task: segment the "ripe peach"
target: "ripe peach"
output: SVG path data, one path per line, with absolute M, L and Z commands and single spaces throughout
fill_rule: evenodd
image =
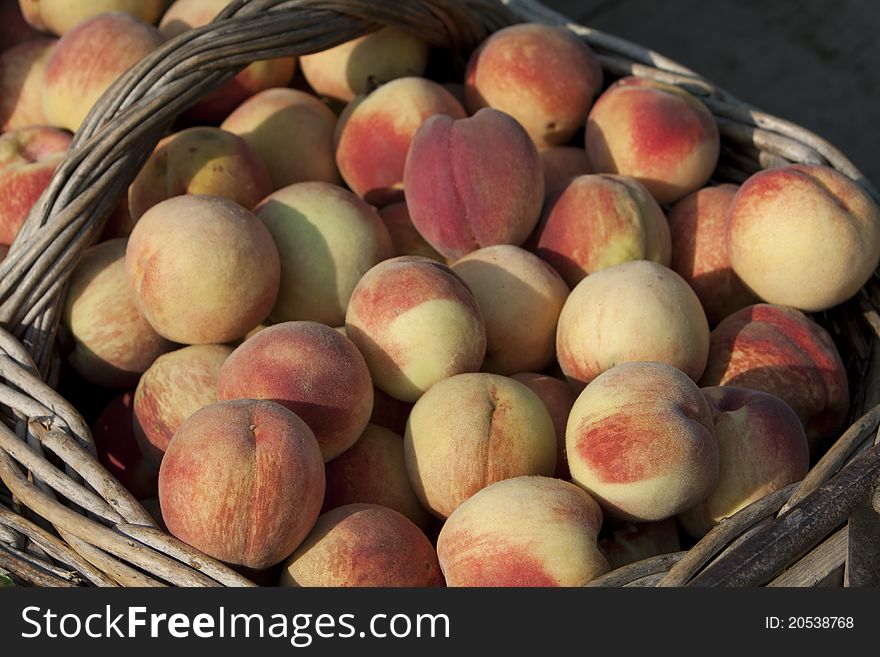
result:
M 172 348 L 172 344 L 158 334 L 139 311 L 127 284 L 125 268 L 126 239 L 117 239 L 98 244 L 85 252 L 71 277 L 65 301 L 62 321 L 75 339 L 75 347 L 69 358 L 70 365 L 84 378 L 99 385 L 115 387 L 129 387 L 136 383 L 141 373 L 147 370 L 155 359 Z
M 426 120 L 435 115 L 446 115 L 459 120 L 466 116 L 465 111 L 454 97 L 440 85 L 424 78 L 407 77 L 395 80 L 380 87 L 361 100 L 355 101 L 356 105 L 340 123 L 336 160 L 341 175 L 350 188 L 369 203 L 380 206 L 402 200 L 405 164 L 415 135 Z
M 565 434 L 568 418 L 572 407 L 576 399 L 575 393 L 567 383 L 549 375 L 534 373 L 519 373 L 510 377 L 529 387 L 543 402 L 551 416 L 557 440 L 557 458 L 554 476 L 558 478 L 568 480 L 570 476 L 565 448 Z
M 593 380 L 580 395 L 572 408 L 566 431 L 567 454 L 573 481 L 590 492 L 610 517 L 637 522 L 664 520 L 694 506 L 707 497 L 718 482 L 719 452 L 709 406 L 698 386 L 681 371 L 664 363 L 630 362 L 611 368 Z
M 759 172 L 748 179 L 734 197 L 728 213 L 726 232 L 731 265 L 746 285 L 765 302 L 795 307 L 808 312 L 825 310 L 841 303 L 856 294 L 877 268 L 880 257 L 880 208 L 860 186 L 842 174 L 828 167 L 816 166 L 791 166 Z
M 168 446 L 159 472 L 159 497 L 163 519 L 174 536 L 219 560 L 256 569 L 264 569 L 282 561 L 296 549 L 309 533 L 318 518 L 325 488 L 324 470 L 320 450 L 312 432 L 302 420 L 281 405 L 262 400 L 236 400 L 221 402 L 202 408 L 185 421 Z
M 160 141 L 152 154 L 130 186 L 128 200 L 130 213 L 135 222 L 148 210 L 163 200 L 186 194 L 223 196 L 250 210 L 272 191 L 272 181 L 265 164 L 257 152 L 238 136 L 218 128 L 204 126 L 185 129 Z
M 275 88 L 259 92 L 236 108 L 221 124 L 221 128 L 240 136 L 258 153 L 268 168 L 275 189 L 299 182 L 316 181 L 339 184 L 341 180 L 336 166 L 333 139 L 337 118 L 330 109 L 313 95 L 295 89 Z
M 669 518 L 663 521 L 638 523 L 615 521 L 607 522 L 598 540 L 599 548 L 613 569 L 655 556 L 677 552 L 682 550 L 675 518 Z
M 597 548 L 597 537 L 602 521 L 602 512 L 590 495 L 571 483 L 546 477 L 522 476 L 494 483 L 478 492 L 456 509 L 443 526 L 437 544 L 439 561 L 448 586 L 457 587 L 515 586 L 520 587 L 581 586 L 609 570 L 608 563 Z
M 116 396 L 105 406 L 92 427 L 92 436 L 95 442 L 99 462 L 133 495 L 138 498 L 156 496 L 158 483 L 158 466 L 145 459 L 139 448 L 132 428 L 133 406 L 133 395 L 128 391 Z
M 0 135 L 0 243 L 10 245 L 19 231 L 29 212 L 50 182 L 56 168 L 63 159 L 72 139 L 67 132 L 44 126 L 30 126 Z
M 522 125 L 539 148 L 566 144 L 584 124 L 595 96 L 602 87 L 603 75 L 601 65 L 590 47 L 571 32 L 561 27 L 531 23 L 510 26 L 492 34 L 471 56 L 466 73 L 465 95 L 468 110 L 472 113 L 483 107 L 492 107 L 510 115 Z
M 670 203 L 705 185 L 716 166 L 720 151 L 720 138 L 713 115 L 699 99 L 679 87 L 644 78 L 624 77 L 616 82 L 600 96 L 590 112 L 586 126 L 585 145 L 594 171 L 634 177 L 644 184 L 659 203 Z
M 593 173 L 590 164 L 586 151 L 582 148 L 570 146 L 554 146 L 539 151 L 540 159 L 544 178 L 545 198 L 549 199 L 556 196 L 557 192 L 566 185 L 569 179 L 578 176 Z
M 367 272 L 354 289 L 346 314 L 346 333 L 363 353 L 376 386 L 396 399 L 413 402 L 438 381 L 463 372 L 476 372 L 482 363 L 486 348 L 485 327 L 476 301 L 470 290 L 448 267 L 430 259 L 417 257 L 397 257 L 378 264 Z
M 347 306 L 356 284 L 370 268 L 392 255 L 391 237 L 374 208 L 343 188 L 323 182 L 304 182 L 285 187 L 266 197 L 254 210 L 271 233 L 281 257 L 281 283 L 276 303 L 271 314 L 273 321 L 308 320 L 335 326 L 343 323 Z
M 432 518 L 419 501 L 408 478 L 404 452 L 404 440 L 400 435 L 377 425 L 369 424 L 352 447 L 326 464 L 326 490 L 323 510 L 327 510 L 353 503 L 365 503 L 378 504 L 398 511 L 424 531 L 430 527 Z
M 802 480 L 809 470 L 809 448 L 802 424 L 790 406 L 776 396 L 733 386 L 707 388 L 703 390 L 712 412 L 715 436 L 718 442 L 720 467 L 718 484 L 707 497 L 697 505 L 680 514 L 679 520 L 687 532 L 698 539 L 716 524 L 757 500 L 789 484 Z
M 297 61 L 295 57 L 282 57 L 274 59 L 252 62 L 218 89 L 209 94 L 184 113 L 188 119 L 203 123 L 218 123 L 226 117 L 239 105 L 259 92 L 276 87 L 285 87 L 290 81 L 295 71 Z M 207 24 L 213 20 L 225 6 L 229 4 L 229 0 L 176 0 L 165 12 L 159 24 L 159 29 L 168 40 L 190 30 Z
M 194 412 L 217 401 L 216 387 L 221 365 L 232 352 L 232 348 L 225 345 L 193 345 L 164 354 L 156 359 L 141 377 L 134 395 L 133 408 L 134 432 L 141 450 L 147 458 L 158 464 L 177 430 Z
M 168 0 L 77 0 L 73 3 L 69 0 L 19 0 L 21 11 L 26 21 L 40 31 L 49 31 L 57 35 L 63 35 L 80 23 L 99 14 L 114 12 L 125 12 L 147 23 L 155 24 L 164 10 Z
M 413 225 L 405 202 L 399 202 L 384 207 L 379 210 L 379 214 L 389 233 L 392 243 L 394 256 L 419 256 L 433 259 L 445 263 L 445 258 L 426 242 Z
M 525 131 L 512 117 L 496 110 L 486 108 L 478 111 L 473 117 L 457 120 L 453 117 L 440 115 L 429 118 L 417 132 L 407 156 L 404 177 L 406 198 L 413 224 L 430 245 L 446 257 L 456 259 L 478 248 L 499 244 L 521 245 L 526 240 L 538 221 L 544 198 L 543 175 L 537 150 Z
M 697 296 L 680 276 L 662 265 L 647 261 L 632 261 L 604 269 L 587 277 L 572 290 L 560 314 L 556 343 L 558 361 L 569 382 L 578 390 L 606 370 L 620 363 L 631 361 L 659 361 L 676 367 L 697 381 L 705 369 L 709 350 L 709 327 Z
M 285 406 L 302 418 L 314 433 L 326 462 L 344 452 L 358 439 L 368 423 L 373 404 L 373 389 L 368 368 L 361 354 L 350 340 L 328 326 L 313 322 L 284 322 L 266 328 L 237 347 L 221 367 L 217 387 L 218 400 L 245 398 L 270 399 Z
M 157 29 L 126 13 L 112 12 L 91 17 L 66 31 L 53 50 L 46 65 L 43 86 L 43 107 L 47 120 L 51 125 L 76 131 L 95 103 L 111 84 L 132 66 L 159 46 L 165 40 Z
M 333 509 L 320 516 L 313 530 L 296 551 L 285 563 L 280 582 L 281 586 L 316 587 L 421 587 L 442 585 L 442 578 L 435 550 L 426 536 L 406 517 L 394 510 L 375 504 L 351 504 Z
M 694 290 L 705 310 L 710 324 L 714 325 L 732 313 L 758 300 L 731 268 L 725 232 L 725 224 L 728 210 L 738 188 L 730 183 L 703 188 L 684 197 L 671 208 L 667 216 L 672 239 L 672 269 L 682 276 Z
M 345 102 L 353 100 L 357 95 L 368 93 L 376 87 L 400 78 L 423 75 L 427 65 L 428 45 L 416 35 L 398 28 L 386 27 L 370 34 L 351 40 L 332 48 L 302 57 L 300 61 L 303 74 L 310 85 L 319 96 L 325 96 Z
M 486 329 L 486 356 L 482 368 L 490 372 L 507 375 L 522 371 L 540 370 L 549 365 L 555 354 L 555 338 L 558 318 L 569 292 L 568 287 L 556 271 L 532 253 L 511 245 L 497 245 L 476 250 L 457 261 L 451 268 L 466 283 L 476 298 Z
M 620 263 L 635 260 L 649 260 L 668 266 L 671 259 L 671 248 L 669 227 L 661 208 L 642 184 L 631 178 L 606 174 L 576 176 L 570 179 L 560 190 L 557 196 L 547 201 L 544 212 L 535 232 L 537 242 L 535 253 L 554 267 L 572 288 L 589 274 Z
M 0 55 L 0 131 L 4 132 L 35 125 L 43 125 L 47 123 L 42 102 L 42 85 L 45 67 L 52 49 L 56 43 L 56 39 L 36 38 L 20 44 L 7 50 Z
M 446 518 L 469 497 L 493 482 L 523 475 L 552 475 L 556 465 L 556 440 L 552 420 L 541 399 L 525 385 L 507 377 L 483 373 L 459 374 L 436 383 L 416 403 L 408 419 L 404 442 L 407 470 L 415 491 L 423 505 L 437 517 Z
M 126 254 L 126 273 L 137 306 L 157 332 L 170 340 L 186 344 L 204 344 L 228 342 L 241 337 L 267 317 L 276 300 L 280 277 L 279 255 L 270 233 L 257 217 L 232 201 L 221 197 L 188 195 L 171 198 L 152 207 L 137 223 L 130 237 Z
M 848 380 L 841 357 L 830 335 L 818 324 L 796 309 L 768 304 L 757 304 L 745 308 L 726 318 L 712 331 L 708 364 L 700 382 L 702 386 L 737 386 L 772 394 L 789 404 L 804 424 L 812 447 L 833 436 L 847 417 L 849 406 Z

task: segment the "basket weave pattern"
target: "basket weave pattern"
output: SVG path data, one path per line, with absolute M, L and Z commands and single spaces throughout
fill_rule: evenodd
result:
M 819 137 L 791 123 L 766 114 L 724 92 L 690 70 L 634 44 L 569 22 L 534 0 L 234 0 L 214 22 L 171 40 L 131 69 L 99 101 L 76 134 L 68 154 L 0 266 L 0 346 L 0 402 L 4 415 L 0 430 L 0 567 L 35 585 L 178 586 L 251 585 L 243 576 L 161 531 L 139 503 L 97 462 L 89 428 L 77 410 L 54 390 L 60 365 L 54 348 L 66 283 L 82 252 L 98 239 L 104 224 L 160 138 L 178 115 L 253 61 L 320 51 L 389 24 L 413 30 L 433 46 L 448 48 L 460 62 L 491 32 L 516 20 L 565 25 L 595 49 L 608 79 L 631 74 L 677 85 L 700 97 L 715 115 L 722 138 L 722 154 L 713 181 L 740 183 L 757 170 L 793 163 L 828 165 L 859 182 L 878 203 L 880 195 L 839 151 Z M 840 582 L 844 566 L 848 584 L 876 583 L 880 533 L 880 448 L 875 437 L 880 423 L 880 395 L 875 346 L 880 338 L 880 289 L 875 276 L 854 299 L 816 318 L 831 332 L 848 366 L 853 400 L 853 423 L 803 481 L 766 497 L 721 524 L 690 550 L 643 561 L 611 572 L 591 585 L 811 585 Z

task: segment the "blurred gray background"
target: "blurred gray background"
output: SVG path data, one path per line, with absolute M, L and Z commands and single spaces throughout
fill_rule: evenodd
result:
M 880 109 L 880 3 L 869 0 L 653 0 L 541 0 L 546 5 L 584 25 L 628 39 L 667 56 L 696 71 L 720 87 L 763 110 L 813 130 L 843 151 L 875 186 L 880 185 L 880 132 L 876 127 Z

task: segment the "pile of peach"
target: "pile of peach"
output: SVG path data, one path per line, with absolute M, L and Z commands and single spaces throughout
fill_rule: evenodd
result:
M 759 172 L 740 185 L 714 183 L 721 142 L 713 115 L 699 99 L 674 86 L 629 76 L 609 83 L 590 47 L 563 29 L 525 23 L 496 32 L 472 55 L 463 79 L 427 79 L 428 62 L 444 58 L 417 37 L 391 27 L 317 54 L 255 63 L 186 113 L 145 164 L 97 245 L 84 254 L 70 280 L 63 320 L 66 366 L 100 390 L 122 389 L 93 425 L 101 459 L 177 538 L 266 582 L 301 586 L 582 585 L 613 567 L 686 547 L 739 508 L 800 478 L 845 425 L 849 410 L 848 384 L 840 354 L 828 333 L 807 314 L 842 304 L 862 287 L 880 259 L 880 211 L 858 185 L 828 167 L 792 166 Z M 39 31 L 0 55 L 0 240 L 9 245 L 95 99 L 130 65 L 175 35 L 210 21 L 227 0 L 143 1 L 20 0 L 25 19 Z M 29 36 L 19 13 L 0 17 Z

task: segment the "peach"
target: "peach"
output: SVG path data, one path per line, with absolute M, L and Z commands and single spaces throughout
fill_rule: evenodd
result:
M 245 398 L 270 399 L 285 406 L 306 422 L 315 435 L 325 461 L 336 457 L 355 443 L 367 425 L 373 407 L 373 389 L 369 371 L 363 357 L 351 341 L 330 327 L 314 322 L 284 322 L 266 328 L 237 347 L 221 367 L 217 387 L 218 400 Z
M 556 271 L 533 254 L 513 245 L 497 245 L 476 250 L 457 261 L 451 268 L 466 283 L 476 298 L 486 329 L 486 354 L 482 369 L 490 372 L 506 375 L 525 371 L 540 370 L 549 365 L 555 354 L 555 338 L 558 318 L 569 292 L 568 287 Z
M 283 57 L 253 62 L 217 89 L 209 94 L 184 113 L 187 118 L 202 123 L 218 123 L 226 117 L 238 106 L 249 98 L 262 91 L 276 87 L 285 87 L 290 81 L 295 71 L 297 61 L 295 57 Z M 212 21 L 229 2 L 229 0 L 176 0 L 165 12 L 159 24 L 159 29 L 166 39 L 171 39 L 194 28 L 203 26 Z
M 747 286 L 765 302 L 790 306 L 809 312 L 825 310 L 845 301 L 857 293 L 877 268 L 880 257 L 880 208 L 860 186 L 843 174 L 825 166 L 790 166 L 760 172 L 749 178 L 742 186 L 732 201 L 727 218 L 726 231 L 731 267 Z
M 166 199 L 186 194 L 224 196 L 251 210 L 272 191 L 272 181 L 265 164 L 258 153 L 239 136 L 218 128 L 203 126 L 185 129 L 161 140 L 129 188 L 128 202 L 132 219 L 136 222 L 147 210 Z
M 375 504 L 351 504 L 330 510 L 319 517 L 312 532 L 284 564 L 280 581 L 281 586 L 312 587 L 421 587 L 442 585 L 442 578 L 435 550 L 426 536 L 406 517 L 394 510 Z
M 402 436 L 405 431 L 406 422 L 413 407 L 413 403 L 398 400 L 379 389 L 374 387 L 374 401 L 372 413 L 370 419 L 370 423 L 390 430 Z
M 432 260 L 413 256 L 394 258 L 378 264 L 367 272 L 355 287 L 346 314 L 346 333 L 364 355 L 375 385 L 393 397 L 402 401 L 415 402 L 431 385 L 456 374 L 478 371 L 485 356 L 486 342 L 485 327 L 476 301 L 470 290 L 447 266 Z
M 649 260 L 668 266 L 671 259 L 671 245 L 669 227 L 661 208 L 642 184 L 631 178 L 607 174 L 576 176 L 560 189 L 557 196 L 547 201 L 544 212 L 535 233 L 536 243 L 535 253 L 554 267 L 572 288 L 589 274 L 614 265 L 633 260 Z
M 44 125 L 48 122 L 43 111 L 42 96 L 42 83 L 46 64 L 56 39 L 38 38 L 22 43 L 0 54 L 0 131 L 4 132 L 33 125 Z
M 126 239 L 118 239 L 100 243 L 85 252 L 71 277 L 64 304 L 62 321 L 75 339 L 75 347 L 69 358 L 70 365 L 84 378 L 99 385 L 114 387 L 128 387 L 136 384 L 141 373 L 147 370 L 155 359 L 172 348 L 172 344 L 158 334 L 139 311 L 128 287 L 125 268 Z
M 557 440 L 557 458 L 554 476 L 561 479 L 569 479 L 570 475 L 565 448 L 565 433 L 569 415 L 576 398 L 575 393 L 567 383 L 549 375 L 527 372 L 515 374 L 511 378 L 525 385 L 535 393 L 542 401 L 550 414 Z
M 573 481 L 589 492 L 600 504 L 609 517 L 636 522 L 657 521 L 671 517 L 697 504 L 708 496 L 719 480 L 719 448 L 715 438 L 711 410 L 701 391 L 693 381 L 680 370 L 663 363 L 649 362 L 629 362 L 615 366 L 597 377 L 581 392 L 571 411 L 566 431 L 567 455 Z
M 295 89 L 275 88 L 259 92 L 236 108 L 221 124 L 221 128 L 240 136 L 258 153 L 268 168 L 274 190 L 298 182 L 315 181 L 340 184 L 341 180 L 336 166 L 333 140 L 337 119 L 330 109 L 313 95 Z
M 71 141 L 70 135 L 63 131 L 43 126 L 30 126 L 0 135 L 0 243 L 10 245 L 19 231 L 29 212 L 50 182 L 56 168 L 63 159 Z
M 463 120 L 465 111 L 454 97 L 440 85 L 424 78 L 407 77 L 395 80 L 380 87 L 361 100 L 355 101 L 356 105 L 341 121 L 336 152 L 336 162 L 343 179 L 352 190 L 371 204 L 381 206 L 402 200 L 405 165 L 413 140 L 422 125 L 432 116 L 441 115 Z
M 186 195 L 166 200 L 148 210 L 136 224 L 129 240 L 125 260 L 127 277 L 138 308 L 158 333 L 173 341 L 186 344 L 206 344 L 228 342 L 243 336 L 267 317 L 277 298 L 280 276 L 280 258 L 270 233 L 256 216 L 229 199 L 219 197 Z
M 0 2 L 0 52 L 4 51 L 27 41 L 45 36 L 31 26 L 26 20 L 19 5 L 15 2 Z
M 133 495 L 138 498 L 156 496 L 158 481 L 158 466 L 145 459 L 138 446 L 132 427 L 133 407 L 133 395 L 128 391 L 114 397 L 101 412 L 92 427 L 92 436 L 95 442 L 99 462 Z
M 472 113 L 483 107 L 493 107 L 510 115 L 522 125 L 539 148 L 562 145 L 569 141 L 584 124 L 595 96 L 602 88 L 603 76 L 601 65 L 590 47 L 567 29 L 543 24 L 527 23 L 506 27 L 491 35 L 471 56 L 466 73 L 465 93 L 467 108 Z
M 114 12 L 125 12 L 147 23 L 155 24 L 165 9 L 168 0 L 75 0 L 19 0 L 20 8 L 25 19 L 32 26 L 41 31 L 49 31 L 57 35 L 63 35 L 80 23 L 99 14 Z
M 544 178 L 545 198 L 555 197 L 557 192 L 566 185 L 569 179 L 578 176 L 593 173 L 586 151 L 582 148 L 570 146 L 554 146 L 539 151 L 539 155 Z
M 51 125 L 76 131 L 95 103 L 114 81 L 163 42 L 163 37 L 157 29 L 126 13 L 113 12 L 94 16 L 66 31 L 54 48 L 46 65 L 43 84 L 43 107 L 47 120 Z
M 494 483 L 478 492 L 456 509 L 441 529 L 437 544 L 439 562 L 449 587 L 524 587 L 581 586 L 609 570 L 608 563 L 597 548 L 597 537 L 602 521 L 602 513 L 597 503 L 584 491 L 571 483 L 546 477 L 522 476 Z
M 525 131 L 512 117 L 493 109 L 481 109 L 473 117 L 457 120 L 453 117 L 440 115 L 429 118 L 416 133 L 406 160 L 404 179 L 406 198 L 413 224 L 428 243 L 447 258 L 456 259 L 481 247 L 503 244 L 521 245 L 529 236 L 538 221 L 544 198 L 543 176 L 537 150 Z
M 281 255 L 281 282 L 277 300 L 271 314 L 273 321 L 308 320 L 335 326 L 343 323 L 347 305 L 357 283 L 370 268 L 393 254 L 390 236 L 375 209 L 344 188 L 322 182 L 303 182 L 285 187 L 266 197 L 254 210 L 271 234 Z
M 404 452 L 404 440 L 400 435 L 377 425 L 369 424 L 352 447 L 326 464 L 326 490 L 323 510 L 327 510 L 353 503 L 367 503 L 381 505 L 398 511 L 424 531 L 430 527 L 432 518 L 419 501 L 408 478 Z
M 428 244 L 413 225 L 405 202 L 399 202 L 384 207 L 379 210 L 379 215 L 388 230 L 392 243 L 394 256 L 419 256 L 433 259 L 445 263 L 444 257 Z
M 591 110 L 586 124 L 585 145 L 594 172 L 613 173 L 636 178 L 645 185 L 660 204 L 673 202 L 705 185 L 715 168 L 720 152 L 720 138 L 713 115 L 699 99 L 681 88 L 645 78 L 624 77 L 613 84 L 600 96 Z
M 508 377 L 484 373 L 458 374 L 435 384 L 417 401 L 408 419 L 404 441 L 407 470 L 415 491 L 423 506 L 439 518 L 448 518 L 466 499 L 493 482 L 524 475 L 552 475 L 556 465 L 556 439 L 552 420 L 541 399 L 525 385 Z
M 676 367 L 696 381 L 704 372 L 709 352 L 709 327 L 703 310 L 696 295 L 679 275 L 662 265 L 648 261 L 632 261 L 604 269 L 587 277 L 572 290 L 559 317 L 556 348 L 559 364 L 571 384 L 578 390 L 606 370 L 620 363 L 632 361 L 657 361 Z
M 790 406 L 778 397 L 757 391 L 731 386 L 707 388 L 703 390 L 712 412 L 715 434 L 719 448 L 719 480 L 712 492 L 700 503 L 680 514 L 679 520 L 687 532 L 698 539 L 722 520 L 772 492 L 803 479 L 809 470 L 809 447 L 802 424 Z
M 319 96 L 325 96 L 345 102 L 351 101 L 358 95 L 370 92 L 377 86 L 400 78 L 418 76 L 423 74 L 427 65 L 428 45 L 416 35 L 396 27 L 386 27 L 373 33 L 351 40 L 332 48 L 302 57 L 300 61 L 303 74 L 310 85 Z
M 224 345 L 193 345 L 164 354 L 156 359 L 140 378 L 134 395 L 133 408 L 134 413 L 133 422 L 135 435 L 142 451 L 147 458 L 158 464 L 177 430 L 194 412 L 217 401 L 216 387 L 221 365 L 232 352 L 232 348 Z
M 714 325 L 732 313 L 758 301 L 732 269 L 727 248 L 725 229 L 727 213 L 738 187 L 730 183 L 704 188 L 690 194 L 675 203 L 667 215 L 672 239 L 672 259 L 671 268 L 684 278 L 696 293 L 704 308 L 710 324 Z
M 174 436 L 164 456 L 159 473 L 159 496 L 162 516 L 171 534 L 218 560 L 255 569 L 264 569 L 283 561 L 299 546 L 311 530 L 319 515 L 325 487 L 324 470 L 320 450 L 312 432 L 302 420 L 283 406 L 264 400 L 235 400 L 216 403 L 202 408 L 185 421 Z
M 815 448 L 826 439 L 834 437 L 847 417 L 849 406 L 849 393 L 846 371 L 837 348 L 828 332 L 795 308 L 764 304 L 757 304 L 745 308 L 726 318 L 712 331 L 708 364 L 700 383 L 706 387 L 727 385 L 748 388 L 777 396 L 789 404 L 804 424 L 811 446 Z
M 607 523 L 598 542 L 601 551 L 608 561 L 612 570 L 655 556 L 677 552 L 682 550 L 675 518 L 669 518 L 663 521 L 638 523 L 615 521 Z

